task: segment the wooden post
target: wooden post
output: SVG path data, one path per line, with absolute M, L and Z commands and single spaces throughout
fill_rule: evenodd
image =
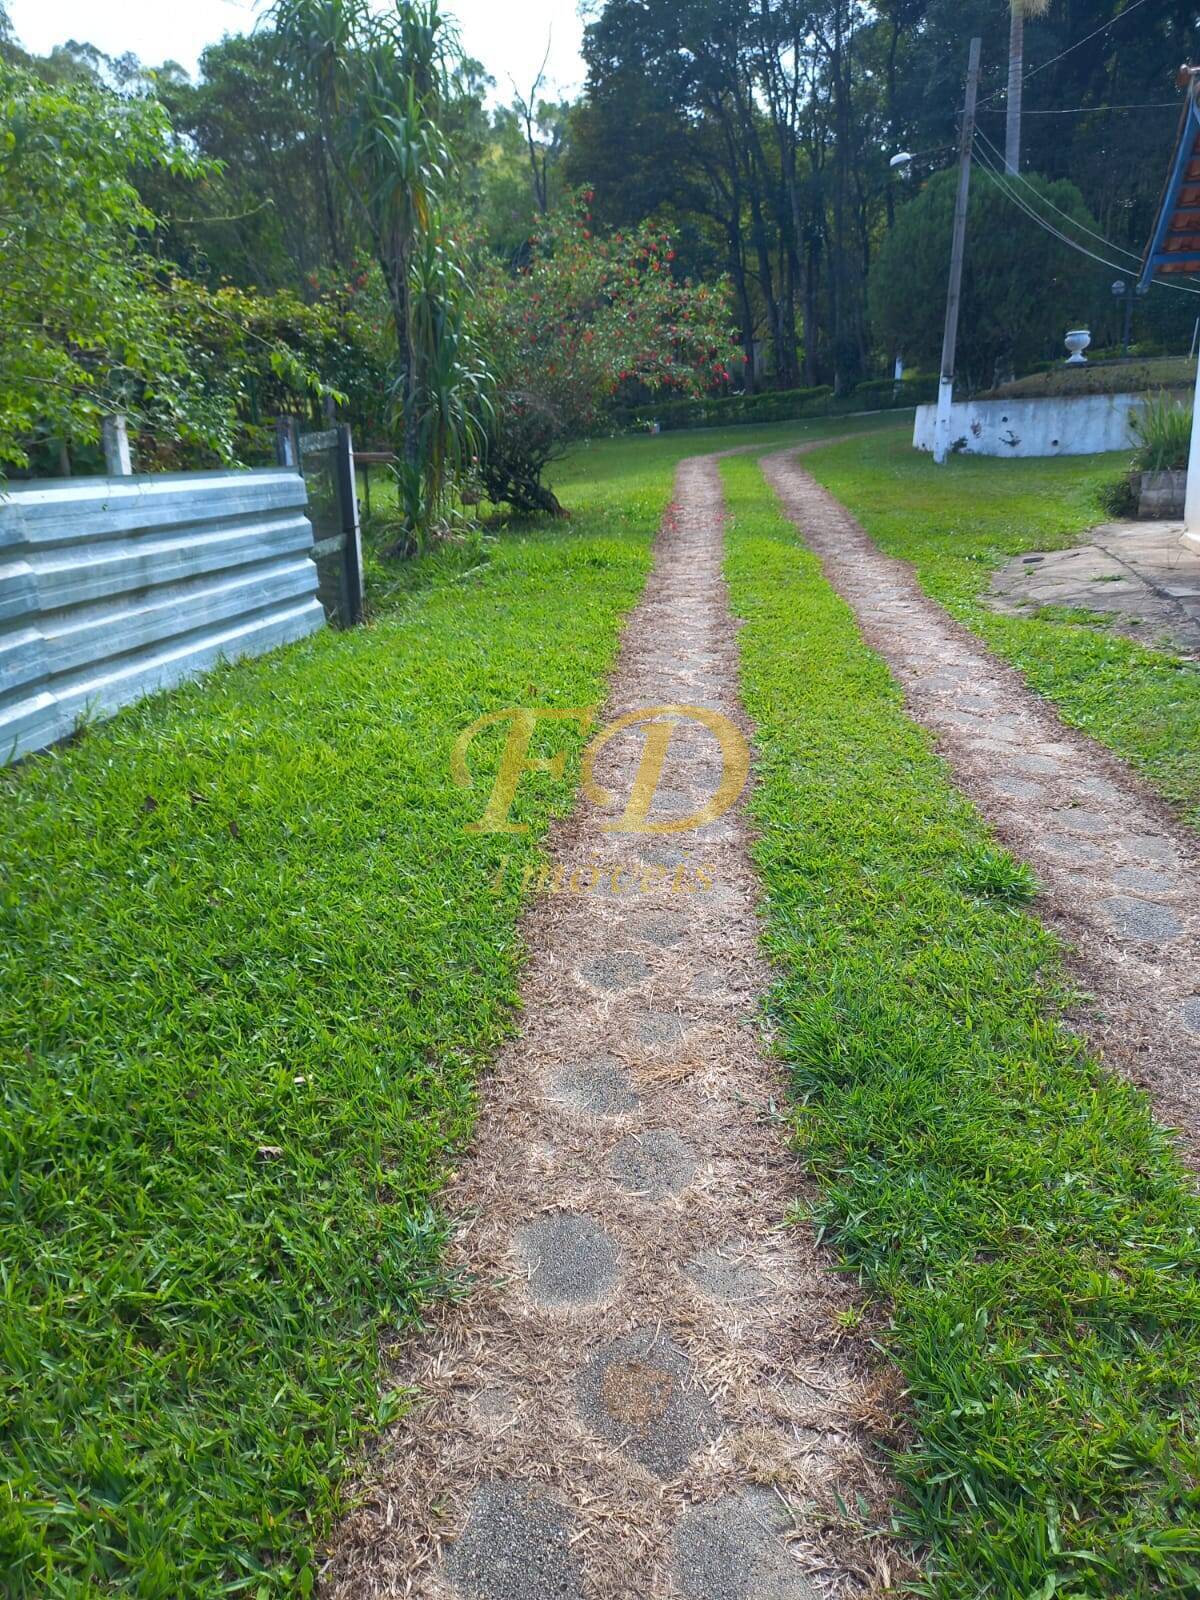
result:
M 102 437 L 107 475 L 112 476 L 132 476 L 133 470 L 126 418 L 122 413 L 104 417 L 102 425 Z
M 359 521 L 351 427 L 343 422 L 338 428 L 336 459 L 337 480 L 345 542 L 343 555 L 348 614 L 346 618 L 346 625 L 358 625 L 364 620 L 365 604 L 360 525 Z
M 951 413 L 962 276 L 969 197 L 970 175 L 980 68 L 981 38 L 975 37 L 970 44 L 966 95 L 960 140 L 959 171 L 952 240 L 952 247 L 934 440 L 934 462 L 943 464 L 950 445 Z
M 296 422 L 294 417 L 281 416 L 276 418 L 275 426 L 276 442 L 276 460 L 280 466 L 300 467 Z

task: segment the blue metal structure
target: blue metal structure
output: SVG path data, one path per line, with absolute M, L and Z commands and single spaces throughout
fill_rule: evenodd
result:
M 1147 248 L 1137 286 L 1144 290 L 1155 276 L 1191 275 L 1200 271 L 1200 97 L 1200 69 L 1184 68 L 1180 75 L 1181 86 L 1187 91 L 1168 177 Z

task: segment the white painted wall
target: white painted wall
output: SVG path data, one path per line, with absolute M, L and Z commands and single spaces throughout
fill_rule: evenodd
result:
M 956 402 L 951 409 L 950 443 L 963 439 L 965 453 L 993 456 L 1032 457 L 1084 454 L 1127 449 L 1133 444 L 1131 418 L 1145 402 L 1146 396 L 1137 394 L 1106 395 Z M 933 403 L 916 408 L 913 441 L 914 449 L 933 451 L 937 408 Z

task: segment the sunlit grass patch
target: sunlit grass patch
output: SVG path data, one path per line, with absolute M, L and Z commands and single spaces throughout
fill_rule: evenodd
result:
M 578 706 L 594 703 L 649 564 L 649 540 L 670 494 L 670 472 L 657 471 L 630 502 L 578 493 L 571 525 L 509 532 L 468 565 L 441 551 L 369 628 L 315 638 L 141 705 L 0 777 L 0 953 L 4 1260 L 0 1274 L 0 1591 L 28 1599 L 118 1592 L 150 1597 L 307 1594 L 355 1440 L 387 1418 L 394 1401 L 377 1397 L 379 1332 L 403 1329 L 442 1285 L 437 1189 L 473 1117 L 475 1078 L 512 1022 L 519 969 L 517 869 L 497 896 L 488 888 L 503 850 L 517 866 L 534 858 L 549 816 L 571 806 L 572 786 L 529 777 L 514 811 L 529 835 L 466 836 L 488 795 L 486 744 L 473 791 L 450 783 L 453 736 L 481 713 L 511 705 Z M 577 746 L 578 734 L 560 723 L 545 738 Z
M 764 880 L 767 944 L 780 976 L 769 1004 L 795 1091 L 796 1146 L 820 1188 L 814 1218 L 827 1244 L 890 1306 L 889 1350 L 902 1371 L 913 1414 L 914 1442 L 897 1463 L 905 1491 L 899 1527 L 926 1547 L 930 1594 L 1028 1600 L 1053 1594 L 1132 1600 L 1196 1595 L 1200 1576 L 1200 1202 L 1140 1091 L 1101 1068 L 1058 1018 L 1064 996 L 1056 942 L 1021 906 L 1034 885 L 995 843 L 972 807 L 952 787 L 927 735 L 907 718 L 899 690 L 779 510 L 754 464 L 732 461 L 722 469 L 733 511 L 727 570 L 739 631 L 744 702 L 756 728 L 755 855 Z

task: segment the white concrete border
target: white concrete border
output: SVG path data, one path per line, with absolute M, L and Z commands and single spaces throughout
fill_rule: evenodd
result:
M 949 434 L 950 448 L 969 454 L 1031 458 L 1116 451 L 1132 447 L 1131 419 L 1147 400 L 1143 393 L 955 402 L 951 409 Z M 937 408 L 933 403 L 917 407 L 914 425 L 913 447 L 932 452 L 935 444 Z

